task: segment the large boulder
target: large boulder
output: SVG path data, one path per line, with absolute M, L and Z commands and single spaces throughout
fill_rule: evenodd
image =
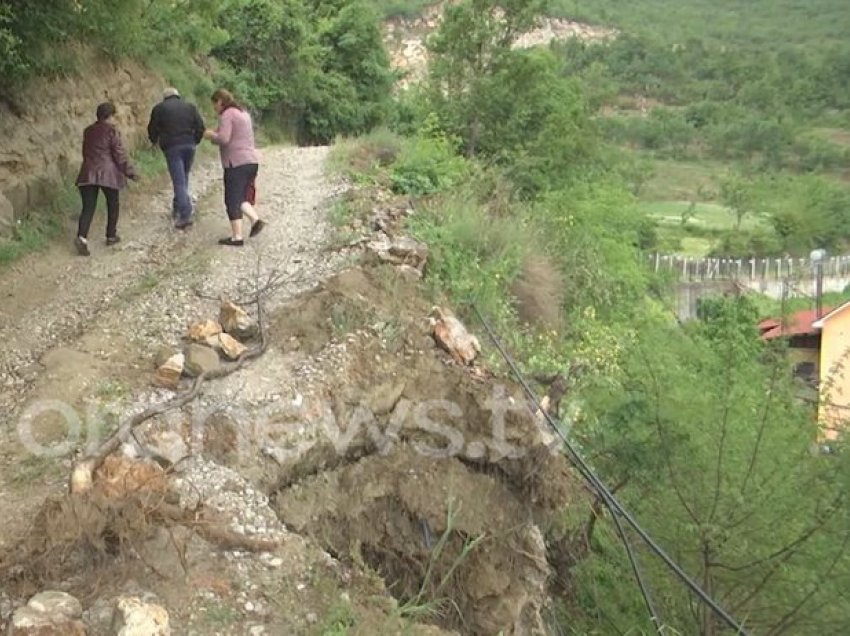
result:
M 230 335 L 226 333 L 222 333 L 208 337 L 205 341 L 207 345 L 220 352 L 225 357 L 230 360 L 236 360 L 247 350 L 246 346 Z

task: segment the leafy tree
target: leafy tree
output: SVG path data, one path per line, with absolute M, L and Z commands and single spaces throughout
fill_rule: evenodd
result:
M 251 0 L 241 7 L 235 6 L 221 15 L 219 23 L 229 34 L 228 40 L 213 50 L 213 54 L 230 68 L 238 93 L 254 107 L 260 110 L 285 109 L 285 105 L 295 108 L 309 85 L 310 75 L 316 69 L 319 52 L 311 28 L 309 14 L 303 3 L 287 0 Z
M 317 39 L 321 49 L 319 75 L 312 91 L 307 92 L 303 116 L 305 137 L 307 141 L 329 142 L 337 135 L 363 134 L 386 119 L 389 111 L 389 99 L 393 81 L 388 55 L 384 46 L 376 12 L 371 6 L 358 0 L 321 0 L 315 4 L 313 15 L 317 30 Z
M 430 97 L 435 111 L 439 113 L 447 130 L 462 138 L 466 155 L 472 157 L 478 152 L 481 135 L 485 134 L 482 110 L 487 104 L 485 87 L 502 66 L 516 38 L 533 24 L 544 6 L 542 0 L 509 0 L 497 3 L 493 0 L 464 0 L 457 4 L 446 6 L 440 29 L 428 39 Z
M 744 622 L 752 633 L 789 634 L 839 634 L 850 621 L 850 606 L 838 591 L 850 578 L 850 502 L 843 487 L 849 476 L 847 456 L 819 457 L 811 453 L 816 434 L 811 405 L 796 401 L 796 388 L 785 357 L 761 344 L 754 329 L 757 311 L 744 297 L 705 303 L 702 321 L 683 331 L 650 319 L 638 326 L 638 341 L 625 355 L 620 387 L 588 392 L 588 418 L 574 427 L 586 448 L 593 448 L 594 461 L 610 483 L 623 484 L 620 494 L 659 543 L 725 608 Z M 697 604 L 647 552 L 640 559 L 648 574 L 663 623 L 684 633 L 719 634 L 724 627 L 706 607 Z M 579 577 L 592 577 L 597 567 L 619 569 L 625 578 L 628 565 L 612 553 L 610 539 L 601 535 L 593 540 L 596 555 L 583 565 Z M 593 603 L 629 626 L 645 623 L 633 600 L 595 597 Z
M 249 0 L 247 6 L 230 10 L 222 16 L 221 25 L 230 32 L 230 39 L 213 53 L 228 65 L 230 78 L 247 101 L 256 108 L 290 125 L 295 129 L 300 141 L 307 143 L 331 141 L 337 134 L 357 134 L 365 132 L 383 120 L 387 113 L 392 77 L 374 11 L 358 0 L 350 1 L 321 0 L 308 5 L 292 0 Z
M 752 182 L 737 176 L 731 176 L 723 181 L 720 186 L 720 198 L 723 204 L 730 209 L 731 213 L 735 216 L 736 230 L 740 229 L 743 219 L 749 214 L 753 213 L 757 204 L 757 199 L 755 195 Z
M 788 178 L 772 179 L 767 182 L 775 195 L 769 202 L 770 219 L 786 251 L 798 254 L 806 254 L 813 248 L 837 249 L 850 237 L 850 220 L 847 216 L 847 211 L 850 207 L 850 192 L 842 186 L 815 174 Z

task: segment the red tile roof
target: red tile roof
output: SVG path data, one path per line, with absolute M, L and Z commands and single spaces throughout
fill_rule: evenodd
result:
M 816 309 L 810 309 L 796 312 L 791 314 L 783 320 L 772 318 L 764 320 L 759 323 L 759 328 L 762 333 L 761 338 L 764 340 L 771 340 L 780 337 L 784 337 L 804 335 L 815 335 L 820 331 L 812 325 L 818 318 Z M 833 309 L 824 307 L 821 312 L 822 317 Z

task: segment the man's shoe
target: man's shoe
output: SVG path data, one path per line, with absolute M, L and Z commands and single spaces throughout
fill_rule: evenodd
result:
M 90 256 L 90 254 L 87 243 L 82 237 L 77 236 L 74 241 L 74 243 L 79 255 L 84 256 Z
M 235 239 L 231 237 L 219 239 L 218 244 L 226 246 L 244 246 L 244 239 Z
M 249 235 L 250 237 L 254 237 L 260 233 L 266 224 L 263 220 L 258 219 L 255 223 L 252 224 L 251 229 Z
M 120 242 L 121 241 L 120 237 L 117 235 L 115 236 L 106 238 L 106 244 L 109 246 L 114 245 Z
M 175 223 L 175 228 L 179 230 L 185 229 L 193 225 L 193 222 L 190 218 L 185 220 L 177 220 Z

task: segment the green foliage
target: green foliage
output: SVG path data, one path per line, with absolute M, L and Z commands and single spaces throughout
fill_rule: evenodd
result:
M 0 10 L 0 81 L 13 87 L 34 77 L 66 72 L 76 57 L 68 49 L 78 41 L 113 57 L 144 57 L 178 51 L 185 56 L 206 52 L 226 37 L 226 33 L 215 25 L 219 14 L 241 0 L 185 0 L 179 3 L 150 2 L 146 0 L 57 0 L 50 2 L 26 2 L 22 0 L 8 0 Z
M 229 82 L 243 99 L 257 109 L 266 110 L 281 102 L 288 102 L 305 91 L 307 78 L 303 76 L 304 70 L 315 66 L 318 51 L 312 39 L 308 9 L 303 3 L 284 0 L 250 0 L 242 6 L 234 6 L 220 15 L 219 24 L 229 32 L 229 39 L 213 50 L 215 56 L 228 65 L 230 71 L 224 73 Z
M 187 94 L 210 96 L 212 82 L 191 71 L 194 61 L 212 53 L 220 61 L 215 74 L 218 82 L 232 88 L 259 116 L 270 118 L 304 143 L 329 142 L 338 134 L 361 134 L 387 118 L 392 77 L 375 10 L 364 0 L 318 0 L 308 4 L 287 0 L 184 0 L 180 2 L 153 2 L 149 0 L 61 0 L 38 3 L 11 0 L 0 9 L 0 90 L 0 96 L 13 103 L 16 88 L 33 77 L 60 73 L 70 69 L 79 55 L 70 52 L 78 43 L 115 59 L 133 57 L 160 69 Z
M 772 179 L 764 184 L 771 189 L 774 195 L 769 202 L 773 226 L 785 250 L 794 253 L 804 253 L 813 248 L 842 249 L 850 237 L 850 219 L 847 214 L 850 204 L 850 190 L 818 176 L 807 175 L 792 178 Z
M 448 190 L 461 181 L 468 172 L 468 166 L 464 160 L 456 155 L 452 143 L 444 136 L 423 136 L 413 137 L 403 145 L 390 173 L 391 186 L 394 192 L 420 196 Z
M 371 4 L 381 16 L 388 19 L 397 18 L 413 18 L 417 16 L 426 8 L 434 4 L 433 0 L 371 0 Z
M 514 218 L 500 218 L 491 216 L 486 208 L 467 198 L 458 195 L 429 205 L 412 219 L 411 228 L 416 236 L 428 244 L 430 250 L 428 278 L 437 289 L 449 294 L 461 307 L 473 302 L 496 319 L 504 320 L 513 314 L 509 296 L 510 283 L 518 276 L 525 251 L 531 246 L 517 238 L 528 233 Z
M 318 633 L 322 636 L 344 636 L 349 633 L 350 629 L 356 626 L 357 622 L 357 618 L 349 602 L 340 601 L 331 607 L 318 628 Z
M 388 129 L 379 128 L 366 135 L 353 139 L 341 139 L 332 148 L 329 162 L 332 170 L 344 174 L 358 183 L 370 183 L 380 179 L 383 170 L 392 164 L 398 157 L 405 142 L 403 139 Z
M 250 104 L 267 115 L 283 122 L 302 143 L 327 143 L 336 136 L 365 133 L 386 118 L 392 79 L 375 12 L 366 4 L 357 0 L 346 1 L 322 0 L 307 5 L 291 0 L 248 0 L 246 6 L 233 8 L 222 16 L 221 23 L 230 33 L 229 40 L 213 52 L 229 66 L 222 76 Z
M 735 175 L 728 178 L 721 182 L 719 194 L 721 202 L 732 211 L 735 217 L 735 229 L 739 230 L 744 217 L 748 214 L 755 211 L 758 204 L 757 199 L 754 195 L 752 183 L 745 180 Z
M 608 482 L 621 485 L 620 495 L 657 540 L 715 597 L 755 633 L 838 633 L 850 621 L 850 609 L 831 582 L 850 578 L 847 499 L 841 486 L 848 478 L 846 457 L 816 457 L 809 453 L 816 434 L 811 407 L 800 400 L 783 347 L 767 347 L 758 339 L 755 326 L 763 310 L 744 299 L 709 300 L 701 306 L 702 320 L 682 328 L 648 296 L 664 292 L 640 265 L 642 251 L 662 239 L 633 197 L 676 204 L 674 222 L 681 239 L 710 239 L 724 251 L 798 252 L 825 241 L 836 249 L 846 239 L 847 188 L 811 174 L 792 178 L 777 168 L 804 169 L 803 157 L 839 168 L 819 136 L 807 133 L 801 123 L 843 105 L 842 88 L 829 94 L 824 77 L 836 78 L 822 49 L 765 52 L 765 46 L 727 47 L 706 38 L 670 42 L 666 37 L 638 32 L 607 45 L 565 44 L 564 68 L 546 52 L 515 52 L 505 45 L 503 28 L 482 3 L 460 3 L 430 44 L 435 55 L 425 98 L 441 129 L 462 140 L 462 151 L 481 166 L 466 183 L 466 198 L 431 196 L 412 219 L 413 231 L 432 247 L 426 278 L 462 310 L 472 300 L 493 320 L 525 368 L 552 374 L 578 362 L 588 371 L 572 396 L 584 405 L 571 414 L 572 434 Z M 620 633 L 651 628 L 617 539 L 606 522 L 578 528 L 588 517 L 577 515 L 572 527 L 590 532 L 589 555 L 570 572 L 577 595 L 563 610 L 572 633 Z M 530 249 L 554 260 L 563 278 L 562 329 L 542 331 L 518 323 L 511 293 Z M 644 551 L 640 556 L 668 633 L 720 633 L 720 626 Z M 630 96 L 651 99 L 646 113 L 602 120 L 600 128 L 620 149 L 602 147 L 589 114 L 594 106 Z M 658 0 L 635 4 L 604 0 L 581 8 L 631 14 L 662 5 L 669 14 L 707 9 Z M 411 132 L 427 121 L 416 98 L 399 105 L 395 120 L 398 131 Z M 621 160 L 623 144 L 651 149 Z M 740 160 L 734 171 L 705 159 Z M 565 68 L 580 81 L 561 79 Z M 428 192 L 445 189 L 430 179 Z
M 575 429 L 609 483 L 626 483 L 620 494 L 659 543 L 672 550 L 680 564 L 756 634 L 795 625 L 791 633 L 810 634 L 827 633 L 849 619 L 850 606 L 833 602 L 826 613 L 823 605 L 835 599 L 829 577 L 848 572 L 847 498 L 834 485 L 847 479 L 847 458 L 824 459 L 809 454 L 815 432 L 810 407 L 795 400 L 796 388 L 782 351 L 767 350 L 758 338 L 755 326 L 759 310 L 746 299 L 726 299 L 703 304 L 703 321 L 684 331 L 650 320 L 640 323 L 635 344 L 626 351 L 619 389 L 612 390 L 610 384 L 585 393 L 585 419 Z M 684 633 L 705 633 L 717 627 L 704 608 L 692 613 L 689 597 L 648 555 L 642 558 L 664 621 Z M 627 620 L 637 608 L 633 599 L 594 595 L 587 605 Z M 586 562 L 590 578 L 597 570 L 611 582 L 610 568 L 616 559 L 607 548 L 597 566 Z M 620 559 L 616 567 L 626 576 L 628 565 Z
M 498 86 L 500 95 L 491 95 L 496 76 L 504 72 L 514 80 L 522 79 L 504 67 L 506 60 L 511 57 L 511 45 L 519 35 L 531 25 L 542 9 L 541 0 L 510 0 L 498 4 L 490 0 L 465 0 L 457 4 L 447 6 L 439 29 L 429 38 L 428 47 L 431 57 L 429 64 L 429 97 L 433 111 L 438 114 L 445 129 L 462 139 L 466 155 L 473 156 L 478 152 L 481 140 L 491 134 L 490 125 L 499 118 L 499 111 L 505 108 L 504 86 Z M 488 105 L 489 97 L 496 97 L 497 104 Z M 519 98 L 521 93 L 513 93 L 510 97 Z M 502 11 L 494 11 L 497 5 Z

